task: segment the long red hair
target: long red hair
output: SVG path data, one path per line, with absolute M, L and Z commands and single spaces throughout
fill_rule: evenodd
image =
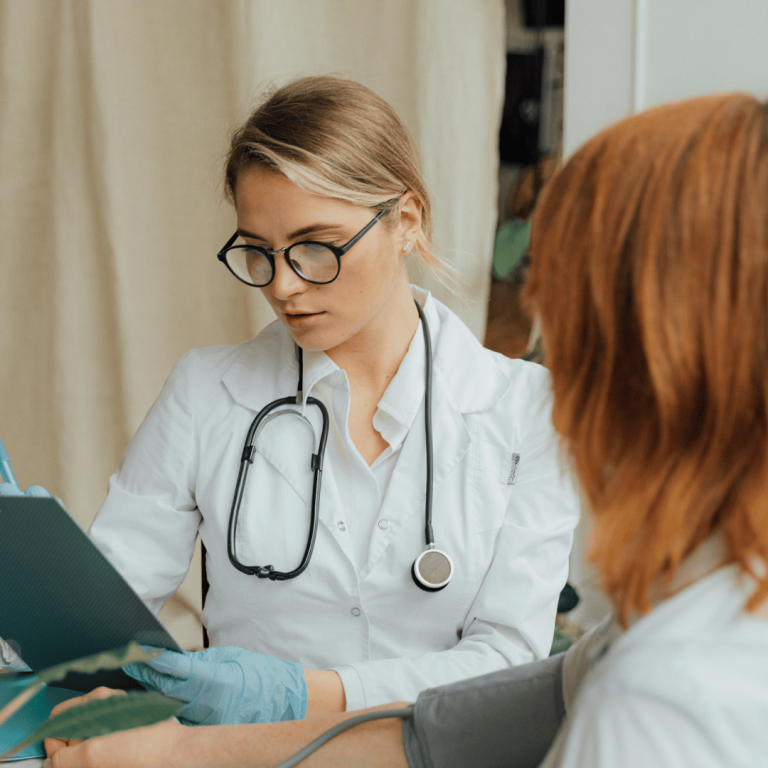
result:
M 540 315 L 554 394 L 553 422 L 564 441 L 596 522 L 590 552 L 623 622 L 633 610 L 648 611 L 652 587 L 669 579 L 683 559 L 717 528 L 726 539 L 729 559 L 756 577 L 758 586 L 747 606 L 753 610 L 768 597 L 768 574 L 752 570 L 756 560 L 768 563 L 768 106 L 744 94 L 695 99 L 654 109 L 611 126 L 580 149 L 545 189 L 534 214 L 528 298 Z

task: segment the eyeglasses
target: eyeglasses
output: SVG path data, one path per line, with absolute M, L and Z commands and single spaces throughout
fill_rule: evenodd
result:
M 239 236 L 236 232 L 217 255 L 218 260 L 224 263 L 235 277 L 242 282 L 253 287 L 263 287 L 271 284 L 275 274 L 275 257 L 282 252 L 288 265 L 301 279 L 314 284 L 325 284 L 333 282 L 340 273 L 340 258 L 367 233 L 384 215 L 387 211 L 382 211 L 349 241 L 340 247 L 325 243 L 310 241 L 299 242 L 275 251 L 270 251 L 262 247 L 250 245 L 232 245 Z

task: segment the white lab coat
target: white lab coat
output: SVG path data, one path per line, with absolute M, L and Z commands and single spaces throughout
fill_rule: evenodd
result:
M 735 563 L 708 573 L 722 561 L 727 548 L 716 533 L 680 568 L 669 591 L 677 594 L 657 604 L 649 614 L 635 619 L 624 633 L 615 621 L 606 621 L 588 643 L 579 643 L 575 660 L 567 655 L 563 678 L 567 717 L 555 741 L 540 768 L 648 768 L 767 768 L 768 760 L 768 610 L 748 614 L 743 607 L 757 585 Z
M 428 320 L 433 348 L 434 527 L 437 546 L 452 556 L 456 574 L 446 590 L 424 593 L 411 580 L 411 565 L 424 548 L 425 459 L 423 405 L 402 445 L 380 512 L 389 527 L 373 529 L 367 564 L 355 568 L 347 535 L 338 527 L 338 489 L 327 457 L 323 473 L 319 529 L 313 557 L 306 572 L 291 581 L 272 582 L 239 573 L 227 559 L 227 526 L 245 435 L 256 413 L 268 402 L 296 392 L 298 370 L 293 341 L 285 328 L 276 321 L 251 341 L 235 346 L 193 350 L 182 358 L 129 446 L 91 530 L 92 539 L 156 613 L 184 579 L 199 531 L 208 552 L 207 570 L 210 587 L 203 616 L 212 645 L 235 645 L 299 662 L 310 668 L 337 668 L 344 684 L 348 710 L 416 697 L 420 690 L 546 656 L 551 643 L 558 595 L 566 579 L 572 533 L 578 517 L 578 499 L 570 477 L 562 472 L 550 417 L 548 374 L 541 366 L 503 357 L 483 348 L 450 309 L 415 288 Z M 306 543 L 312 480 L 309 464 L 313 434 L 298 417 L 282 417 L 270 423 L 256 441 L 257 454 L 248 479 L 238 530 L 238 555 L 242 561 L 288 570 L 298 565 Z M 305 408 L 317 436 L 321 425 L 316 408 Z M 312 394 L 312 381 L 304 380 L 305 397 Z M 521 456 L 513 482 L 514 453 Z

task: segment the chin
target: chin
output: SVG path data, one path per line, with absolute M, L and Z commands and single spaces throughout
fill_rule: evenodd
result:
M 315 329 L 299 330 L 289 328 L 292 337 L 296 344 L 306 351 L 313 352 L 327 351 L 338 345 L 341 340 L 327 333 L 321 332 Z
M 355 335 L 353 332 L 348 334 L 323 332 L 319 330 L 309 330 L 302 332 L 297 332 L 291 328 L 291 335 L 297 345 L 307 352 L 324 352 L 328 353 L 343 344 Z

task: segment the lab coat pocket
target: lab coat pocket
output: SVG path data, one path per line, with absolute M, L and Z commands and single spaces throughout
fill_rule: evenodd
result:
M 474 494 L 472 509 L 473 513 L 472 528 L 475 533 L 496 530 L 501 527 L 510 498 L 514 481 L 513 475 L 520 457 L 510 447 L 483 440 L 477 440 L 476 447 Z

